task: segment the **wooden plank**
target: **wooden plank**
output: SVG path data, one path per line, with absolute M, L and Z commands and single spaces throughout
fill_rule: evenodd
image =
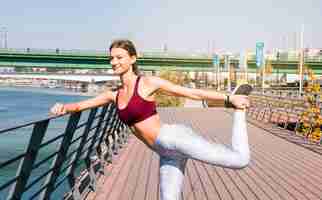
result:
M 115 162 L 104 167 L 105 174 L 101 176 L 97 183 L 97 191 L 89 193 L 86 198 L 86 200 L 99 199 L 105 198 L 104 197 L 105 193 L 109 192 L 110 188 L 111 189 L 110 185 L 112 184 L 114 180 L 113 178 L 117 177 L 116 175 L 118 174 L 117 171 L 122 164 L 127 160 L 128 155 L 130 152 L 130 148 L 122 148 L 119 154 L 114 157 L 114 160 L 119 160 L 118 164 Z M 132 137 L 134 136 L 130 136 L 128 140 L 128 146 L 134 146 L 135 144 L 135 138 Z
M 187 198 L 188 200 L 189 196 L 193 195 L 192 188 L 192 186 L 191 186 L 189 178 L 191 178 L 188 175 L 188 169 L 187 169 L 190 164 L 191 161 L 188 160 L 186 166 L 185 172 L 185 176 L 183 185 L 183 189 L 182 193 L 181 198 L 186 200 Z
M 263 199 L 267 199 L 266 197 L 260 189 L 256 187 L 257 186 L 250 181 L 249 181 L 248 177 L 243 174 L 244 170 L 228 170 L 229 175 L 230 175 L 235 182 L 240 188 L 240 189 L 246 198 L 247 199 L 259 199 L 260 196 Z M 209 136 L 208 135 L 207 139 L 213 142 Z M 243 180 L 244 177 L 248 181 Z M 252 185 L 253 186 L 252 188 L 248 185 Z
M 131 167 L 129 170 L 129 174 L 127 178 L 128 179 L 124 181 L 123 186 L 123 188 L 120 197 L 116 199 L 130 199 L 132 198 L 136 188 L 138 184 L 142 184 L 140 183 L 138 183 L 138 176 L 139 176 L 141 171 L 140 170 L 146 163 L 144 160 L 145 157 L 147 152 L 147 148 L 145 147 L 140 148 L 144 151 L 140 152 L 134 157 L 136 157 L 136 161 Z M 138 199 L 143 199 L 144 197 L 144 192 L 141 197 Z M 147 172 L 143 172 L 141 173 L 145 173 Z
M 253 148 L 252 153 L 252 158 L 257 161 L 256 162 L 257 167 L 258 167 L 269 176 L 278 184 L 288 192 L 292 196 L 295 198 L 298 197 L 305 198 L 305 196 L 294 187 L 294 183 L 290 180 L 286 180 L 283 176 L 280 176 L 279 170 L 281 170 L 281 168 L 279 168 L 277 164 L 282 164 L 280 163 L 270 163 L 266 158 L 264 155 L 257 153 L 258 149 L 263 148 L 264 148 L 262 144 L 261 147 L 256 148 Z M 269 150 L 267 149 L 263 151 L 267 151 Z
M 148 172 L 149 173 L 147 189 L 146 194 L 146 200 L 150 200 L 154 199 L 155 200 L 159 199 L 159 156 L 155 153 L 153 152 L 152 158 L 152 162 L 150 168 Z
M 118 180 L 119 175 L 126 163 L 130 163 L 129 160 L 129 158 L 133 157 L 138 150 L 140 146 L 139 147 L 139 142 L 135 139 L 133 137 L 132 149 L 127 151 L 125 155 L 121 156 L 121 160 L 120 158 L 117 163 L 113 162 L 114 168 L 113 166 L 113 171 L 111 171 L 109 176 L 106 179 L 103 186 L 102 185 L 101 190 L 97 191 L 96 194 L 95 199 L 102 199 L 107 200 L 112 192 L 118 190 L 113 187 L 115 182 Z
M 275 177 L 277 176 L 282 180 L 285 182 L 280 184 L 289 188 L 287 189 L 290 190 L 292 194 L 296 195 L 296 197 L 300 197 L 302 199 L 308 198 L 310 199 L 312 197 L 311 194 L 306 194 L 307 190 L 311 190 L 306 186 L 308 182 L 304 182 L 303 179 L 299 178 L 297 174 L 302 174 L 299 170 L 298 172 L 293 174 L 289 173 L 290 169 L 292 165 L 286 164 L 285 162 L 281 162 L 281 160 L 275 160 L 273 161 L 271 156 L 269 155 L 272 150 L 273 149 L 269 148 L 265 149 L 265 146 L 261 145 L 258 145 L 258 147 L 253 149 L 256 149 L 252 151 L 252 156 L 257 162 L 261 162 L 263 167 L 265 167 L 265 172 L 269 171 L 273 173 L 274 173 Z M 280 154 L 281 152 L 277 151 L 276 152 L 272 152 L 272 155 Z M 274 144 L 274 149 L 273 151 L 277 149 L 278 148 L 278 144 Z M 301 170 L 304 172 L 306 171 Z M 315 198 L 317 197 L 316 195 Z
M 258 154 L 262 155 L 263 157 L 264 162 L 273 167 L 276 168 L 276 171 L 289 180 L 293 180 L 301 186 L 297 187 L 304 193 L 308 191 L 313 194 L 317 195 L 322 194 L 321 179 L 322 178 L 317 178 L 311 173 L 319 169 L 319 166 L 315 166 L 315 168 L 309 168 L 303 163 L 296 164 L 296 160 L 286 156 L 284 158 L 278 155 L 278 153 L 274 154 L 270 154 L 269 151 L 266 151 L 262 150 L 262 151 L 258 150 Z M 317 179 L 313 182 L 312 179 Z M 276 157 L 279 156 L 278 158 Z
M 228 172 L 228 174 L 233 182 L 237 185 L 240 191 L 246 199 L 258 199 L 259 196 L 254 193 L 248 186 L 240 177 L 239 174 L 238 176 L 239 171 L 243 171 L 245 169 L 239 170 L 234 170 L 230 169 L 226 171 Z
M 195 165 L 194 162 L 196 161 L 191 160 L 191 162 L 189 162 L 188 168 L 188 172 L 190 179 L 190 184 L 192 188 L 193 195 L 191 195 L 187 198 L 189 199 L 193 199 L 189 197 L 193 197 L 191 196 L 195 197 L 193 198 L 194 200 L 203 199 L 208 199 L 204 190 L 204 185 L 202 185 L 200 178 L 198 175 L 194 166 Z
M 137 199 L 146 199 L 146 195 L 147 191 L 149 168 L 150 170 L 152 159 L 152 154 L 153 152 L 149 150 L 147 150 L 147 151 L 144 163 L 145 163 L 141 169 L 140 171 L 140 175 L 138 178 L 138 184 L 135 191 L 132 199 L 134 200 Z
M 184 199 L 187 200 L 196 200 L 196 195 L 194 189 L 194 181 L 191 175 L 191 165 L 192 165 L 191 161 L 187 163 L 186 168 L 186 175 L 188 178 L 188 182 L 185 184 L 189 184 L 190 188 L 191 188 L 190 192 L 186 194 Z
M 228 169 L 223 168 L 219 167 L 217 170 L 223 181 L 228 191 L 231 195 L 233 199 L 244 199 L 246 200 L 245 196 L 243 194 L 236 184 L 235 184 L 230 176 L 227 171 Z
M 127 182 L 129 175 L 132 174 L 136 173 L 136 171 L 132 170 L 138 164 L 136 159 L 130 159 L 134 157 L 137 158 L 137 156 L 140 158 L 144 151 L 144 149 L 141 142 L 140 141 L 140 145 L 136 145 L 139 147 L 134 151 L 132 152 L 131 157 L 129 157 L 127 161 L 122 167 L 122 168 L 119 173 L 117 178 L 112 186 L 113 189 L 110 192 L 106 198 L 106 200 L 114 200 L 121 199 L 120 197 L 124 191 L 124 188 Z M 127 190 L 130 188 L 126 188 Z
M 314 179 L 315 173 L 309 173 L 310 171 L 314 171 L 319 170 L 319 166 L 322 166 L 322 160 L 316 154 L 309 151 L 303 151 L 304 149 L 302 147 L 295 145 L 291 143 L 287 146 L 280 144 L 286 142 L 278 138 L 274 138 L 274 151 L 270 150 L 262 150 L 260 154 L 264 155 L 266 154 L 270 154 L 274 158 L 278 156 L 279 160 L 275 160 L 276 163 L 285 163 L 288 170 L 293 171 L 294 174 L 298 174 L 303 176 L 304 177 L 309 177 Z M 321 185 L 322 178 L 321 180 L 321 176 L 314 181 Z M 265 148 L 269 149 L 272 146 L 269 144 Z M 262 143 L 259 147 L 264 147 Z M 259 150 L 261 149 L 259 148 L 255 148 Z M 303 171 L 300 173 L 298 172 Z M 291 149 L 292 151 L 289 150 Z M 296 171 L 299 170 L 301 171 Z
M 250 186 L 256 193 L 260 198 L 258 199 L 269 199 L 273 200 L 278 199 L 283 199 L 281 195 L 277 192 L 271 184 L 270 181 L 266 181 L 262 175 L 255 170 L 254 170 L 252 166 L 251 166 L 244 168 L 243 172 L 245 172 L 251 181 L 247 181 L 249 185 L 252 182 L 255 184 Z M 257 189 L 254 188 L 259 188 Z
M 225 184 L 221 176 L 220 176 L 217 168 L 209 165 L 204 165 L 208 174 L 210 175 L 210 180 L 218 192 L 219 199 L 226 200 L 232 200 L 233 198 Z
M 216 199 L 220 199 L 220 197 L 213 182 L 212 182 L 211 178 L 207 172 L 205 165 L 211 166 L 210 165 L 194 161 L 193 164 L 195 168 L 201 183 L 205 191 L 207 199 L 211 200 Z
M 293 196 L 300 199 L 306 199 L 305 195 L 306 196 L 303 192 L 304 191 L 300 191 L 302 187 L 293 179 L 287 175 L 285 168 L 281 167 L 281 163 L 279 161 L 279 165 L 275 163 L 269 161 L 270 158 L 266 159 L 265 158 L 264 156 L 259 157 L 258 153 L 254 151 L 253 152 L 253 156 L 257 161 L 258 166 L 260 166 L 262 170 L 266 172 L 271 175 L 274 179 L 276 181 L 281 185 L 287 189 L 292 195 Z
M 258 199 L 258 195 L 251 190 L 250 189 L 246 183 L 244 182 L 241 183 L 242 180 L 237 176 L 239 175 L 235 173 L 231 173 L 234 171 L 230 170 L 227 170 L 229 175 L 231 178 L 236 184 L 236 185 L 241 184 L 238 186 L 242 189 L 240 191 L 242 192 L 247 199 Z M 212 142 L 216 142 L 209 137 L 209 135 L 204 135 L 206 139 L 207 139 Z M 242 171 L 243 170 L 238 170 L 238 172 Z M 221 192 L 223 192 L 222 190 Z M 240 183 L 237 183 L 238 182 Z

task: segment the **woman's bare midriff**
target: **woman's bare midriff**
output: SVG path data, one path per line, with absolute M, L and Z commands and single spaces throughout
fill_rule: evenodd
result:
M 152 147 L 155 142 L 160 131 L 161 125 L 160 118 L 158 114 L 156 114 L 148 118 L 143 121 L 139 122 L 135 124 L 134 125 L 135 130 L 134 133 L 138 139 L 139 139 L 144 143 L 149 146 Z

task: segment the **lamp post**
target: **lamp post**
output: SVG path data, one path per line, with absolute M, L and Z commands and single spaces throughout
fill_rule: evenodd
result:
M 244 57 L 245 55 L 244 59 L 244 63 L 245 75 L 245 80 L 247 84 L 248 82 L 248 51 L 246 50 L 245 54 Z
M 300 50 L 300 62 L 299 60 L 300 64 L 299 66 L 300 70 L 298 71 L 300 71 L 299 84 L 300 82 L 299 87 L 299 96 L 301 96 L 303 88 L 303 72 L 304 58 L 303 45 L 304 47 L 303 42 L 304 26 L 305 25 L 302 25 L 301 30 L 300 45 L 301 45 Z
M 262 69 L 262 94 L 264 94 L 265 84 L 265 78 L 266 74 L 265 76 L 266 71 L 267 63 L 265 59 L 265 56 L 264 58 L 261 69 Z
M 277 61 L 276 66 L 277 64 L 277 82 L 276 80 L 277 83 L 278 88 L 279 86 L 279 65 L 280 57 L 280 53 L 281 52 L 277 51 L 276 59 Z
M 214 72 L 216 75 L 216 82 L 217 90 L 220 90 L 219 85 L 220 84 L 219 75 L 220 62 L 220 58 L 218 54 L 214 54 L 213 57 L 213 62 Z
M 1 27 L 0 30 L 0 48 L 4 48 L 4 27 Z
M 231 90 L 231 81 L 230 77 L 231 79 L 230 74 L 231 73 L 230 66 L 230 54 L 226 54 L 224 58 L 225 58 L 225 68 L 226 68 L 228 72 L 227 83 L 227 91 L 230 92 Z
M 262 91 L 264 91 L 264 71 L 265 65 L 263 65 L 265 61 L 264 50 L 263 51 L 264 45 L 264 43 L 262 42 L 257 42 L 256 45 L 256 68 L 257 66 L 256 71 L 256 77 L 255 81 L 257 78 L 257 72 L 258 68 L 263 68 L 261 69 L 263 73 L 262 74 Z M 255 84 L 256 86 L 256 81 Z
M 1 47 L 5 49 L 9 48 L 8 47 L 7 41 L 8 39 L 8 32 L 6 27 L 1 27 L 1 39 L 2 39 L 1 43 L 2 43 Z

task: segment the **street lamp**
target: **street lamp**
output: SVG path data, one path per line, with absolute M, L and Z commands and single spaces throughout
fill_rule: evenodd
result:
M 279 67 L 280 53 L 281 52 L 277 51 L 276 59 L 277 61 L 276 66 L 277 64 L 277 85 L 279 88 Z
M 227 83 L 227 91 L 230 92 L 231 90 L 231 81 L 230 77 L 231 79 L 230 74 L 231 73 L 230 66 L 230 54 L 226 54 L 224 57 L 225 68 L 228 72 Z
M 6 49 L 8 48 L 7 43 L 8 36 L 8 32 L 6 27 L 1 27 L 1 39 L 2 39 L 1 43 L 2 43 L 1 47 Z

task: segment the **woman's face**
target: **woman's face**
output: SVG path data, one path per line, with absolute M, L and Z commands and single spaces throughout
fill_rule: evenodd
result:
M 132 72 L 132 66 L 136 61 L 136 57 L 134 56 L 130 56 L 128 52 L 124 49 L 120 48 L 112 48 L 110 53 L 111 57 L 110 63 L 111 63 L 113 69 L 115 74 L 121 75 L 129 71 L 130 69 Z

